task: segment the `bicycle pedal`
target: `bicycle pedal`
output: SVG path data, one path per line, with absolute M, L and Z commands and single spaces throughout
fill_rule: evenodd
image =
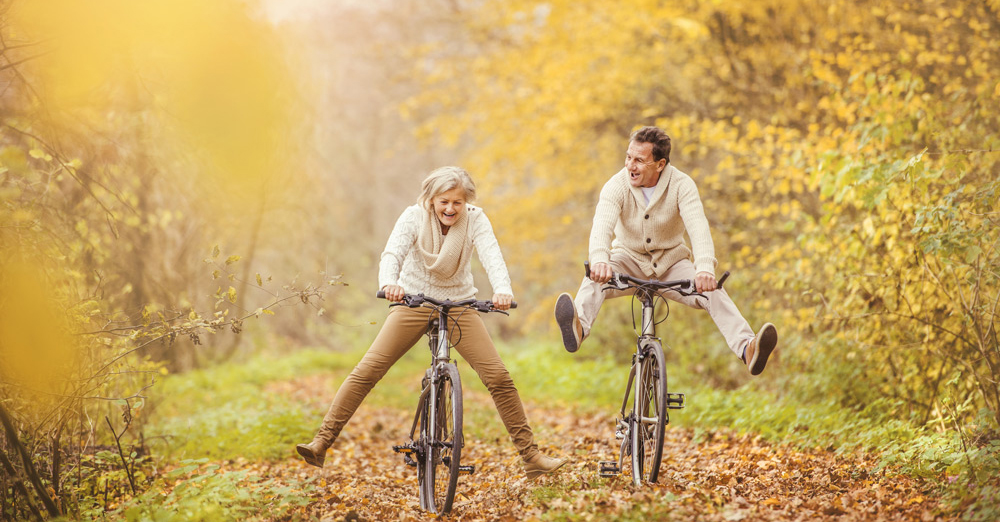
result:
M 393 451 L 397 453 L 407 454 L 411 454 L 416 452 L 416 448 L 412 444 L 396 445 L 393 446 Z
M 459 465 L 459 475 L 472 475 L 475 471 L 475 465 Z
M 617 462 L 613 461 L 599 461 L 599 475 L 602 477 L 614 477 L 620 474 L 621 472 L 620 468 Z
M 666 402 L 669 409 L 682 409 L 684 406 L 685 394 L 681 393 L 668 393 Z

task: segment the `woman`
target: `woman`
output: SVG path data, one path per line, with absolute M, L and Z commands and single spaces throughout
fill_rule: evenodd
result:
M 401 301 L 405 294 L 423 294 L 440 299 L 460 300 L 474 297 L 476 292 L 471 271 L 471 254 L 474 247 L 494 289 L 492 301 L 497 309 L 508 310 L 513 299 L 509 275 L 490 222 L 482 210 L 469 204 L 476 196 L 475 185 L 467 172 L 457 167 L 442 167 L 430 173 L 423 183 L 418 204 L 406 208 L 395 225 L 382 255 L 379 270 L 379 285 L 390 301 Z M 339 389 L 312 443 L 297 445 L 297 451 L 311 465 L 322 467 L 326 452 L 369 392 L 395 362 L 418 341 L 425 332 L 431 310 L 426 308 L 393 307 L 375 341 Z M 492 341 L 478 312 L 466 311 L 456 319 L 462 334 L 454 347 L 477 373 L 491 395 L 501 418 L 523 461 L 524 469 L 530 479 L 553 471 L 564 464 L 565 460 L 550 458 L 539 452 L 516 388 Z

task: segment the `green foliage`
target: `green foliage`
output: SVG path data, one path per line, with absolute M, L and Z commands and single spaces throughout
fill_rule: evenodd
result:
M 584 410 L 607 411 L 620 401 L 620 387 L 624 384 L 628 369 L 611 351 L 585 358 L 575 358 L 566 353 L 559 342 L 548 343 L 526 340 L 519 343 L 502 345 L 498 348 L 521 394 L 526 397 L 537 397 L 574 404 Z
M 204 459 L 182 461 L 183 466 L 175 469 L 159 480 L 145 493 L 109 514 L 98 510 L 85 514 L 97 519 L 103 519 L 109 516 L 132 522 L 147 521 L 203 521 L 228 520 L 271 520 L 289 515 L 294 510 L 308 504 L 315 489 L 310 480 L 292 487 L 281 483 L 275 478 L 267 479 L 250 470 L 234 471 L 221 470 L 219 465 L 210 464 Z M 160 492 L 166 481 L 172 482 L 168 493 Z
M 231 364 L 169 376 L 159 386 L 159 398 L 153 405 L 158 416 L 147 425 L 147 437 L 159 441 L 151 444 L 164 455 L 192 458 L 234 459 L 240 457 L 254 459 L 274 459 L 287 456 L 289 450 L 308 428 L 302 419 L 308 419 L 314 413 L 304 411 L 304 405 L 284 393 L 260 393 L 268 382 L 304 377 L 333 368 L 349 368 L 353 363 L 348 355 L 304 350 L 286 358 L 260 357 L 244 365 Z

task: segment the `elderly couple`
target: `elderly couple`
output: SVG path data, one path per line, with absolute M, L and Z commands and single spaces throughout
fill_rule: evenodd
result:
M 724 289 L 718 289 L 715 277 L 716 260 L 709 226 L 694 180 L 670 164 L 671 141 L 665 132 L 656 127 L 644 127 L 631 134 L 623 168 L 604 185 L 595 212 L 589 243 L 590 277 L 584 279 L 574 300 L 568 293 L 558 296 L 554 313 L 566 349 L 574 353 L 587 337 L 605 297 L 602 287 L 617 272 L 643 278 L 694 279 L 698 291 L 707 294 L 708 300 L 678 297 L 667 291 L 666 297 L 709 312 L 732 351 L 746 363 L 752 376 L 761 373 L 778 340 L 775 326 L 766 322 L 756 335 Z M 390 301 L 399 301 L 407 293 L 459 300 L 475 296 L 470 264 L 471 252 L 475 248 L 494 291 L 492 301 L 498 309 L 508 310 L 513 298 L 510 277 L 490 223 L 483 210 L 470 204 L 476 197 L 475 185 L 467 172 L 454 166 L 435 169 L 424 181 L 418 203 L 405 209 L 392 230 L 379 265 L 379 284 Z M 341 385 L 312 443 L 297 445 L 297 452 L 311 465 L 322 467 L 326 452 L 371 389 L 391 367 L 424 333 L 429 312 L 426 308 L 393 307 L 369 350 Z M 478 313 L 463 313 L 458 320 L 462 335 L 455 348 L 477 373 L 489 391 L 511 439 L 520 454 L 527 477 L 532 479 L 559 469 L 567 460 L 545 456 L 538 450 L 519 395 Z M 682 237 L 686 230 L 691 242 L 690 250 Z

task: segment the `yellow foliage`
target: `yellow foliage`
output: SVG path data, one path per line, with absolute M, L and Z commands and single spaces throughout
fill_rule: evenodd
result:
M 642 124 L 658 124 L 673 137 L 672 163 L 697 180 L 712 225 L 721 265 L 741 267 L 736 277 L 757 286 L 769 300 L 749 303 L 748 314 L 784 319 L 779 328 L 809 336 L 851 327 L 853 338 L 875 347 L 931 342 L 930 349 L 947 349 L 946 335 L 915 329 L 901 315 L 938 325 L 942 331 L 962 331 L 964 315 L 933 274 L 967 279 L 978 247 L 985 255 L 997 232 L 982 236 L 983 246 L 959 244 L 990 228 L 997 210 L 981 207 L 999 163 L 996 154 L 955 151 L 1000 149 L 998 114 L 989 110 L 1000 96 L 1000 55 L 988 20 L 995 19 L 998 6 L 938 1 L 902 3 L 878 0 L 862 9 L 844 0 L 732 2 L 687 1 L 639 11 L 596 0 L 539 3 L 527 0 L 486 0 L 470 18 L 470 34 L 504 35 L 495 42 L 483 40 L 472 69 L 464 59 L 449 60 L 432 54 L 422 64 L 440 72 L 410 103 L 417 106 L 448 99 L 441 114 L 422 121 L 425 131 L 436 129 L 472 139 L 467 162 L 490 179 L 485 199 L 503 210 L 491 212 L 512 266 L 521 266 L 521 283 L 543 299 L 576 285 L 596 197 L 602 183 L 619 168 L 629 132 Z M 915 351 L 859 350 L 853 356 L 869 358 L 876 369 L 895 356 L 908 368 Z M 909 373 L 896 377 L 909 386 L 921 381 Z M 983 292 L 997 292 L 996 282 L 987 278 Z M 915 223 L 938 215 L 926 231 Z M 522 223 L 536 223 L 540 230 L 525 231 Z M 949 203 L 962 217 L 949 217 Z
M 53 284 L 47 281 L 37 263 L 15 259 L 0 260 L 0 374 L 4 381 L 22 385 L 30 391 L 48 394 L 60 393 L 74 367 L 76 354 L 65 312 L 58 301 Z M 5 256 L 12 252 L 4 251 Z
M 244 6 L 234 0 L 158 0 L 148 1 L 110 0 L 82 3 L 68 0 L 17 3 L 12 8 L 10 23 L 26 41 L 45 42 L 46 52 L 26 64 L 41 80 L 35 87 L 53 116 L 75 122 L 83 113 L 123 111 L 153 115 L 166 125 L 168 143 L 156 143 L 161 150 L 170 145 L 201 158 L 200 167 L 231 195 L 256 189 L 280 173 L 291 126 L 296 120 L 294 97 L 277 43 L 264 25 L 247 17 Z M 152 133 L 149 125 L 141 132 Z

